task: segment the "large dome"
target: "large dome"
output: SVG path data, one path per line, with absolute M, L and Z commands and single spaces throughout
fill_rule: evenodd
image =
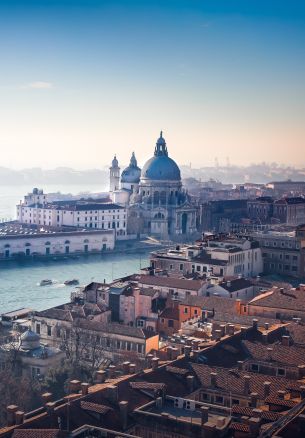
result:
M 135 154 L 133 152 L 130 162 L 129 166 L 125 169 L 123 171 L 121 177 L 121 183 L 125 183 L 138 184 L 140 180 L 141 173 L 141 169 L 137 166 L 137 161 L 135 157 Z
M 165 140 L 162 136 L 162 130 L 160 136 L 157 142 L 154 155 L 151 159 L 147 161 L 142 170 L 141 179 L 150 180 L 161 180 L 180 181 L 181 177 L 180 170 L 175 161 L 168 157 L 168 154 Z

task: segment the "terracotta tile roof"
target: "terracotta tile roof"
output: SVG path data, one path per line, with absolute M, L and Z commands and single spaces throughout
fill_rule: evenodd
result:
M 279 390 L 284 390 L 294 381 L 292 380 L 281 377 L 261 374 L 235 369 L 234 370 L 225 368 L 213 367 L 201 364 L 192 364 L 192 367 L 203 388 L 211 388 L 210 375 L 213 372 L 217 373 L 216 382 L 217 388 L 221 391 L 228 391 L 230 387 L 232 392 L 233 390 L 235 394 L 244 394 L 244 376 L 247 375 L 251 377 L 249 384 L 250 388 L 249 393 L 254 392 L 259 394 L 260 399 L 264 399 L 264 382 L 268 380 L 271 384 L 270 393 L 275 393 Z M 299 386 L 302 386 L 303 382 L 299 382 Z
M 130 382 L 130 385 L 132 389 L 136 389 L 141 390 L 141 389 L 146 390 L 154 390 L 163 389 L 167 386 L 163 383 L 158 383 L 140 382 Z
M 166 308 L 160 313 L 159 318 L 172 319 L 178 321 L 179 321 L 179 309 L 176 307 L 169 307 L 167 308 Z
M 226 290 L 230 293 L 238 291 L 253 286 L 253 282 L 247 279 L 243 278 L 236 278 L 238 279 L 233 279 L 229 281 L 224 281 L 220 283 L 219 282 L 219 286 Z
M 184 376 L 189 373 L 189 370 L 184 368 L 181 368 L 173 366 L 168 365 L 167 367 L 166 365 L 166 371 L 171 373 Z
M 250 417 L 255 416 L 252 408 L 250 407 L 246 407 L 237 405 L 233 405 L 232 408 L 232 414 L 237 414 L 241 416 L 246 416 Z M 262 410 L 259 416 L 263 419 L 269 421 L 275 421 L 279 419 L 282 415 L 280 413 L 276 412 L 268 411 L 264 411 Z
M 241 342 L 251 358 L 260 361 L 269 362 L 275 362 L 280 364 L 293 366 L 297 367 L 297 365 L 304 364 L 305 366 L 305 348 L 299 346 L 293 345 L 287 346 L 283 345 L 279 342 L 264 345 L 264 344 L 257 342 L 253 342 L 246 340 Z
M 181 300 L 180 305 L 188 305 L 193 306 L 200 307 L 206 310 L 211 310 L 224 312 L 228 312 L 234 314 L 236 313 L 235 308 L 236 304 L 236 300 L 232 298 L 213 296 L 204 297 L 200 296 L 187 296 L 185 299 Z
M 248 424 L 242 423 L 232 422 L 230 425 L 230 429 L 232 430 L 246 433 L 250 433 L 250 428 Z
M 110 323 L 106 324 L 102 322 L 92 320 L 80 319 L 77 322 L 77 326 L 84 329 L 99 332 L 116 334 L 124 336 L 129 336 L 142 339 L 146 339 L 156 335 L 156 333 L 152 331 L 147 331 L 143 329 L 129 326 L 117 323 Z
M 288 323 L 290 324 L 286 326 L 286 331 L 289 335 L 293 341 L 294 344 L 299 344 L 303 346 L 305 346 L 305 325 L 302 324 L 304 323 Z
M 13 438 L 55 438 L 64 437 L 68 435 L 66 432 L 61 431 L 57 429 L 15 429 L 13 434 Z
M 279 309 L 286 309 L 298 311 L 305 309 L 305 295 L 304 291 L 292 288 L 293 289 L 285 289 L 274 287 L 272 290 L 258 296 L 251 300 L 248 304 L 250 306 L 256 306 L 271 307 Z
M 46 310 L 34 313 L 39 317 L 53 319 L 64 321 L 72 322 L 73 320 L 72 316 L 70 311 L 61 309 L 53 308 L 51 308 Z
M 107 406 L 95 403 L 85 401 L 81 401 L 80 405 L 82 409 L 93 412 L 103 414 L 107 413 L 111 408 Z
M 189 290 L 197 291 L 203 286 L 204 282 L 201 280 L 193 280 L 181 279 L 172 277 L 160 276 L 140 275 L 138 279 L 139 284 L 155 286 L 164 287 L 175 288 Z
M 282 399 L 272 395 L 270 395 L 265 399 L 265 403 L 270 404 L 274 404 L 276 405 L 285 407 L 290 408 L 294 407 L 297 403 L 296 401 L 289 399 Z

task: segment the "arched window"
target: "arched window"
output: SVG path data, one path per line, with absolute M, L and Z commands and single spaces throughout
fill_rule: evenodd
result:
M 51 244 L 48 240 L 45 244 L 46 246 L 51 245 Z
M 153 197 L 153 201 L 156 205 L 157 204 L 159 203 L 160 195 L 159 197 L 159 193 L 157 190 L 156 192 L 154 192 Z
M 165 191 L 162 191 L 160 194 L 160 201 L 162 205 L 165 205 L 167 200 L 167 196 Z
M 66 239 L 65 244 L 70 244 L 70 242 L 71 241 L 67 240 Z
M 84 242 L 85 243 L 89 243 L 89 239 L 85 239 Z
M 10 244 L 6 244 L 5 247 L 6 248 L 10 248 Z
M 31 243 L 26 243 L 25 246 L 27 247 L 31 246 Z

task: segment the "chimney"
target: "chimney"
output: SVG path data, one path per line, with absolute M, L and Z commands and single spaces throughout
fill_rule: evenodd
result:
M 156 400 L 156 406 L 159 410 L 160 409 L 163 407 L 163 397 L 158 397 Z
M 72 393 L 78 393 L 80 391 L 81 387 L 81 382 L 78 380 L 71 380 L 69 383 L 69 391 L 70 395 Z
M 239 370 L 243 370 L 243 367 L 244 361 L 238 361 L 237 364 L 238 364 L 238 368 Z
M 24 411 L 21 411 L 19 410 L 15 412 L 15 421 L 16 425 L 18 425 L 23 424 L 24 420 Z
M 108 370 L 108 377 L 109 379 L 113 379 L 115 375 L 116 366 L 114 365 L 109 365 Z
M 41 397 L 42 397 L 43 403 L 44 405 L 50 401 L 51 401 L 52 395 L 52 393 L 48 392 L 44 393 L 43 393 Z
M 210 384 L 212 387 L 216 387 L 217 385 L 217 373 L 215 372 L 211 372 L 210 375 Z
M 97 383 L 104 383 L 106 379 L 106 372 L 103 370 L 98 370 L 96 373 L 96 379 Z
M 277 392 L 279 400 L 280 399 L 284 399 L 285 397 L 286 391 L 282 390 L 278 390 Z
M 202 427 L 207 421 L 208 423 L 208 419 L 209 407 L 205 406 L 201 406 L 200 410 L 201 414 L 201 423 Z
M 191 346 L 186 345 L 184 348 L 184 353 L 186 358 L 189 358 L 191 353 Z
M 152 366 L 152 360 L 154 356 L 152 354 L 148 354 L 146 357 L 147 368 L 151 368 Z
M 136 364 L 132 363 L 129 365 L 129 373 L 131 374 L 135 374 L 136 372 Z
M 267 381 L 265 381 L 264 384 L 264 399 L 268 397 L 270 394 L 271 386 L 271 382 Z
M 214 339 L 217 341 L 221 340 L 222 334 L 221 330 L 217 329 L 219 330 L 215 330 L 214 333 Z
M 56 404 L 55 402 L 50 402 L 46 403 L 47 414 L 50 416 L 52 416 L 53 415 Z
M 267 321 L 264 325 L 266 331 L 270 330 L 269 329 L 269 324 Z
M 130 364 L 130 362 L 129 361 L 125 361 L 125 363 L 124 361 L 122 365 L 123 371 L 123 373 L 126 374 L 124 375 L 129 374 L 130 368 L 129 370 Z
M 282 338 L 282 345 L 285 346 L 289 346 L 290 344 L 290 336 L 287 336 L 283 335 Z
M 252 322 L 252 326 L 256 331 L 258 328 L 258 320 L 257 319 L 253 319 Z
M 227 326 L 227 334 L 232 336 L 233 335 L 234 335 L 235 330 L 235 326 L 234 324 L 230 324 L 228 325 Z
M 261 419 L 257 417 L 252 417 L 250 418 L 248 423 L 250 428 L 250 432 L 251 436 L 258 436 L 259 432 L 260 425 L 261 423 Z
M 127 429 L 128 419 L 128 401 L 121 401 L 120 403 L 119 401 L 120 417 L 123 430 L 125 430 Z
M 225 425 L 226 418 L 223 416 L 218 416 L 217 421 L 217 426 L 218 430 L 219 428 L 223 428 Z
M 261 418 L 263 411 L 261 409 L 255 408 L 252 411 L 253 418 L 254 417 Z
M 159 365 L 159 358 L 155 357 L 152 359 L 152 369 L 153 371 L 157 370 L 157 369 Z
M 246 334 L 247 334 L 248 328 L 244 326 L 241 326 L 240 329 L 241 334 L 242 338 L 245 338 Z
M 220 325 L 221 337 L 224 337 L 225 335 L 225 328 L 226 328 L 225 324 L 222 324 Z
M 10 405 L 6 407 L 7 413 L 7 425 L 10 426 L 14 425 L 15 423 L 15 412 L 19 411 L 18 410 L 18 406 L 16 405 Z
M 251 402 L 251 407 L 256 408 L 257 406 L 258 397 L 259 397 L 258 393 L 253 392 L 250 394 Z
M 190 375 L 189 374 L 186 378 L 187 382 L 187 387 L 189 392 L 192 393 L 194 390 L 194 376 Z
M 264 332 L 263 334 L 262 332 L 262 341 L 264 344 L 268 344 L 268 332 Z
M 178 355 L 179 357 L 179 352 L 178 348 L 174 347 L 173 346 L 171 350 L 172 358 L 173 360 L 177 359 Z
M 243 376 L 244 380 L 244 394 L 249 394 L 250 390 L 250 383 L 251 377 L 249 375 L 245 375 Z
M 81 384 L 81 391 L 83 396 L 88 394 L 90 385 L 89 383 L 84 382 L 82 383 Z
M 118 387 L 115 385 L 111 385 L 107 386 L 107 394 L 110 401 L 115 404 L 118 402 Z

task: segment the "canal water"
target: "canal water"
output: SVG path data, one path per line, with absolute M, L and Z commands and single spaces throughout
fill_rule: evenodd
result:
M 65 280 L 76 279 L 80 280 L 80 285 L 85 285 L 92 281 L 101 282 L 105 281 L 108 282 L 114 279 L 131 274 L 140 270 L 140 268 L 148 265 L 149 253 L 149 249 L 141 252 L 125 254 L 110 254 L 82 256 L 78 259 L 31 261 L 24 261 L 20 262 L 10 261 L 5 261 L 0 263 L 0 314 L 23 307 L 29 307 L 35 310 L 40 310 L 49 308 L 69 301 L 71 291 L 75 289 L 75 286 L 66 286 L 63 284 Z M 44 279 L 50 279 L 57 283 L 50 286 L 39 286 L 39 282 Z

